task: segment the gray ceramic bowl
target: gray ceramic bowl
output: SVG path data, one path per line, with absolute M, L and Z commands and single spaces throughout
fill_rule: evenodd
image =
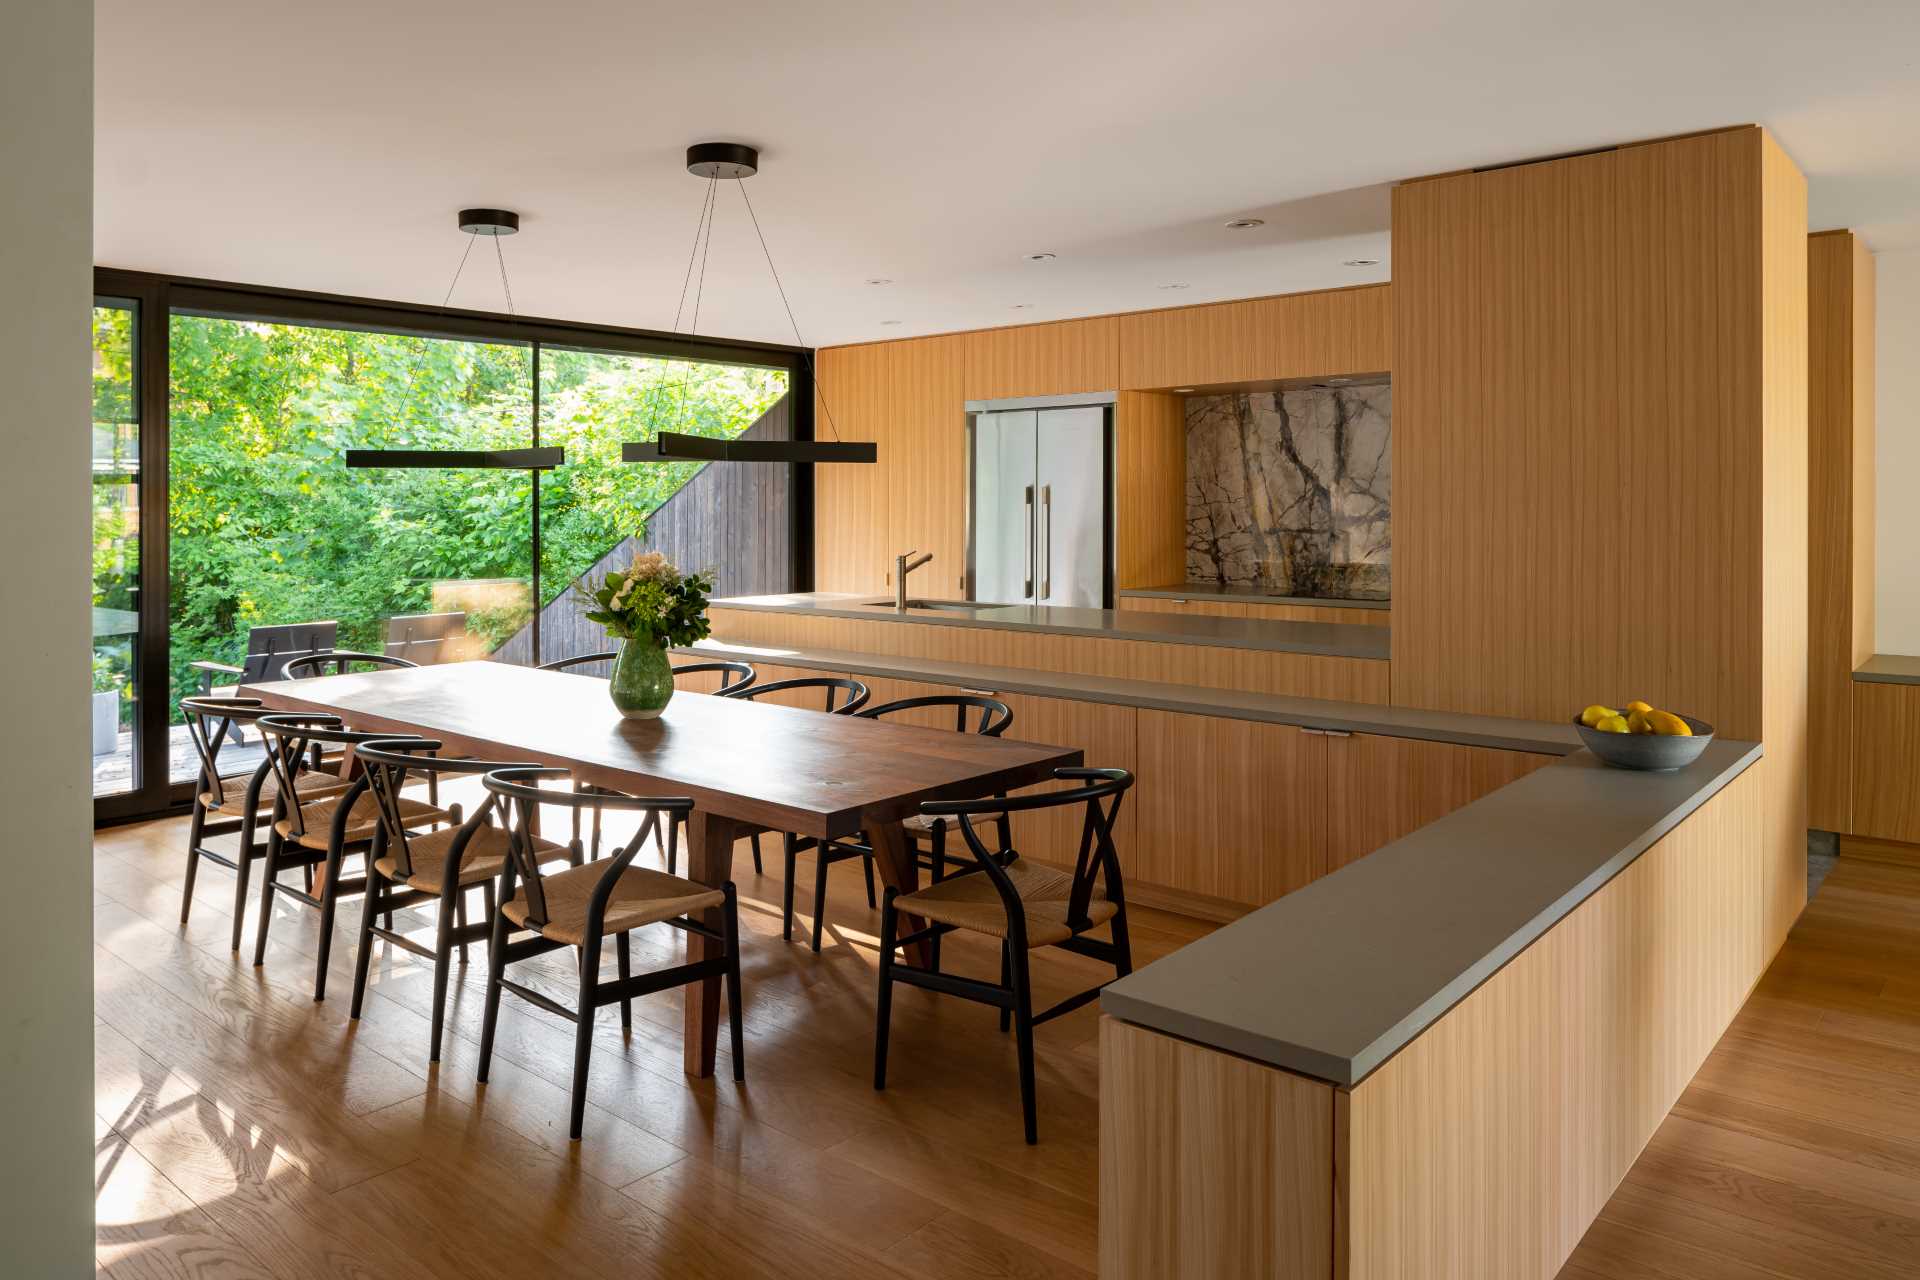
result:
M 1711 724 L 1682 714 L 1682 718 L 1694 732 L 1692 737 L 1606 733 L 1581 724 L 1577 715 L 1572 721 L 1586 746 L 1606 764 L 1625 769 L 1647 771 L 1668 771 L 1682 768 L 1696 760 L 1713 738 L 1714 730 Z

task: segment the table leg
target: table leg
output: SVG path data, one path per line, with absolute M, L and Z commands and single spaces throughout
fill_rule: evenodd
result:
M 913 893 L 917 887 L 917 863 L 912 844 L 900 821 L 872 823 L 866 830 L 883 882 L 903 895 Z M 910 964 L 920 967 L 928 967 L 931 960 L 931 945 L 924 941 L 904 947 L 903 953 Z M 901 934 L 913 933 L 926 926 L 924 918 L 903 914 L 899 918 L 898 927 Z
M 718 888 L 730 880 L 734 845 L 740 833 L 740 825 L 732 819 L 697 809 L 688 818 L 687 877 L 693 881 Z M 716 977 L 689 984 L 684 990 L 684 1069 L 697 1077 L 710 1077 L 714 1071 L 721 979 Z M 719 953 L 718 944 L 694 934 L 687 934 L 687 956 L 690 963 Z M 718 931 L 722 926 L 722 912 L 711 908 L 702 915 L 702 922 Z

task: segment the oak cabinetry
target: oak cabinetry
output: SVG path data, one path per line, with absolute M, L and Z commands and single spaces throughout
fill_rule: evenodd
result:
M 890 488 L 896 459 L 893 446 L 891 358 L 893 343 L 823 349 L 817 354 L 815 433 L 821 439 L 870 440 L 878 442 L 878 463 L 872 464 L 815 467 L 815 589 L 860 592 L 882 590 L 889 542 Z
M 1920 685 L 1861 682 L 1852 683 L 1851 822 L 1848 835 L 1920 844 Z
M 1248 616 L 1248 605 L 1244 602 L 1203 599 L 1177 599 L 1161 597 L 1120 597 L 1117 602 L 1120 609 L 1142 612 L 1163 613 L 1191 616 L 1210 616 L 1244 618 Z
M 1388 373 L 1393 367 L 1392 286 L 1383 284 L 1135 313 L 1119 317 L 1119 385 L 1127 390 Z
M 1249 906 L 1263 904 L 1303 886 L 1324 873 L 1325 740 L 1293 726 L 1142 709 L 1138 714 L 1140 780 L 1134 791 L 1139 823 L 1130 873 L 1141 881 Z
M 1390 626 L 1390 610 L 1290 604 L 1266 604 L 1250 601 L 1223 600 L 1200 597 L 1183 598 L 1123 596 L 1116 601 L 1121 610 L 1178 614 L 1190 616 L 1214 616 L 1290 622 L 1308 622 L 1348 625 Z
M 1116 316 L 1103 317 L 974 331 L 959 335 L 965 342 L 964 400 L 1113 391 L 1119 386 Z
M 1437 742 L 1357 734 L 1326 736 L 1327 762 L 1324 775 L 1327 810 L 1325 870 L 1331 872 L 1553 761 L 1556 757 Z

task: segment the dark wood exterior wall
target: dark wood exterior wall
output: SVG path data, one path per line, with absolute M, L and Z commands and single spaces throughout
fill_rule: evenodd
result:
M 794 588 L 791 521 L 792 468 L 784 464 L 726 463 L 706 466 L 649 517 L 645 537 L 625 539 L 597 561 L 584 576 L 595 577 L 647 551 L 659 550 L 685 571 L 714 570 L 716 597 L 787 592 Z M 541 613 L 542 659 L 548 661 L 609 648 L 608 637 L 599 625 L 585 620 L 570 583 Z M 781 398 L 742 435 L 749 439 L 791 439 L 790 394 Z M 499 646 L 494 659 L 524 665 L 532 659 L 530 629 L 524 628 Z

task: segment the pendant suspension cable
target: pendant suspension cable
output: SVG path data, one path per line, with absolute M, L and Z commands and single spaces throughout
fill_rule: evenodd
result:
M 796 343 L 801 348 L 802 356 L 814 385 L 814 389 L 827 418 L 827 424 L 836 442 L 840 439 L 830 406 L 818 376 L 811 350 L 802 339 L 794 314 L 747 192 L 743 178 L 737 176 L 734 180 L 741 194 L 778 292 L 789 319 Z
M 502 237 L 495 234 L 492 238 L 495 245 L 497 262 L 508 314 L 511 319 L 516 315 L 513 297 L 504 260 L 503 249 L 501 243 Z
M 704 261 L 702 250 L 703 239 L 710 244 L 711 220 L 716 202 L 716 181 L 710 178 L 696 226 L 696 232 L 683 278 L 683 285 L 671 332 L 678 335 L 693 275 L 696 260 Z M 647 420 L 656 439 L 659 433 L 657 425 L 657 412 L 661 389 L 668 376 L 667 362 L 664 362 L 649 392 L 647 410 Z M 696 302 L 696 325 L 698 306 Z
M 690 335 L 697 333 L 698 317 L 704 294 L 704 282 L 710 250 L 717 199 L 717 179 L 710 178 L 707 205 L 705 244 L 701 249 L 699 271 L 694 288 L 694 306 L 688 329 Z M 674 420 L 676 425 L 684 425 L 684 413 L 686 390 L 694 361 L 682 361 L 682 373 L 676 397 Z

